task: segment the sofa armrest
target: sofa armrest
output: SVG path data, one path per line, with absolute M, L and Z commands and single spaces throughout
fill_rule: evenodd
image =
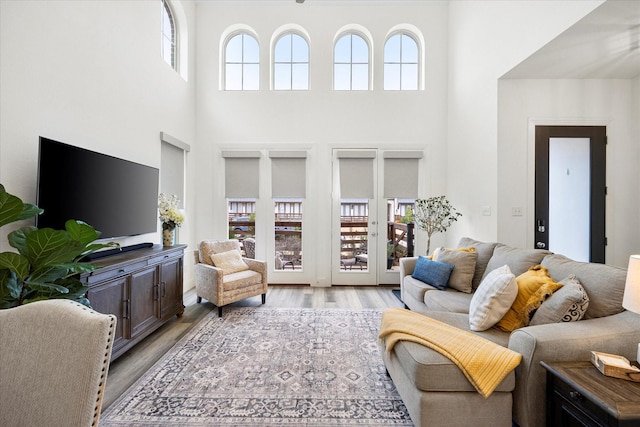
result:
M 514 391 L 514 420 L 522 427 L 544 426 L 546 410 L 546 370 L 539 364 L 543 360 L 547 362 L 578 361 L 589 361 L 591 350 L 621 355 L 635 361 L 637 346 L 640 341 L 640 315 L 626 311 L 615 315 L 595 319 L 533 326 L 518 329 L 511 334 L 508 347 L 524 356 L 516 371 L 516 387 Z
M 408 275 L 412 275 L 417 261 L 419 257 L 405 257 L 399 259 L 400 275 L 401 279 Z

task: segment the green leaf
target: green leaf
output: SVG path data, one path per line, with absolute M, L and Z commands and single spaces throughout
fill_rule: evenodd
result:
M 10 252 L 4 252 L 0 254 L 0 268 L 5 268 L 10 270 L 23 280 L 29 275 L 30 268 L 30 264 L 28 259 L 24 256 L 16 253 Z
M 64 268 L 61 268 L 57 267 L 50 267 L 34 271 L 24 282 L 32 289 L 43 291 L 50 291 L 54 290 L 61 293 L 68 294 L 68 289 L 54 282 L 60 279 L 66 277 L 68 273 L 68 269 Z
M 72 261 L 78 252 L 77 247 L 73 251 L 73 246 L 78 246 L 79 244 L 74 245 L 67 235 L 66 231 L 56 230 L 45 228 L 29 233 L 26 239 L 27 251 L 26 255 L 30 260 L 34 268 L 38 269 L 58 263 Z M 73 254 L 70 256 L 64 256 L 70 249 Z
M 20 254 L 28 257 L 27 236 L 38 229 L 34 226 L 26 226 L 28 227 L 23 227 L 17 230 L 15 230 L 8 235 L 8 240 L 10 245 L 18 250 Z
M 70 263 L 66 263 L 56 264 L 57 267 L 64 268 L 68 269 L 68 274 L 77 274 L 89 272 L 93 271 L 97 268 L 94 264 L 90 263 L 82 262 L 74 262 Z
M 24 203 L 23 206 L 23 210 L 21 214 L 19 215 L 17 219 L 20 220 L 28 219 L 41 214 L 45 211 L 44 210 L 32 204 Z
M 22 281 L 18 279 L 17 275 L 9 269 L 0 269 L 0 301 L 16 301 L 20 296 L 22 289 Z
M 78 241 L 85 246 L 90 243 L 99 238 L 99 236 L 102 234 L 89 225 L 84 222 L 76 220 L 68 220 L 65 224 L 66 231 L 71 239 Z
M 0 191 L 0 226 L 1 226 L 17 221 L 20 215 L 23 211 L 24 204 L 23 204 L 22 200 L 15 196 L 8 193 L 3 188 Z

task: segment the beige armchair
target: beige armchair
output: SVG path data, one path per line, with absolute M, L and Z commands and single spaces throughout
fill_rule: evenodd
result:
M 0 426 L 97 426 L 106 382 L 116 323 L 115 316 L 98 313 L 80 304 L 69 300 L 56 299 L 36 302 L 0 311 L 0 393 Z
M 195 279 L 197 302 L 201 303 L 203 297 L 218 307 L 218 314 L 222 317 L 222 307 L 231 303 L 254 296 L 262 295 L 262 303 L 266 303 L 267 283 L 267 262 L 241 257 L 241 262 L 246 264 L 246 268 L 236 269 L 220 263 L 216 264 L 211 258 L 215 255 L 222 256 L 230 251 L 236 251 L 241 255 L 240 242 L 234 239 L 219 241 L 202 241 L 197 251 L 194 251 L 195 261 Z

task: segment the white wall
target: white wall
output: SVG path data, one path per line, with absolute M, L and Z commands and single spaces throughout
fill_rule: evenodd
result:
M 640 234 L 638 227 L 640 207 L 638 166 L 640 159 L 638 99 L 638 79 L 632 80 L 601 79 L 597 80 L 505 80 L 499 82 L 498 192 L 499 220 L 498 234 L 500 241 L 520 247 L 533 247 L 534 201 L 534 137 L 535 125 L 593 125 L 606 126 L 608 138 L 607 155 L 607 181 L 606 234 L 609 243 L 606 249 L 606 263 L 623 267 L 627 267 L 629 255 L 640 252 Z M 511 217 L 512 206 L 522 206 L 524 215 L 520 217 Z
M 328 285 L 330 267 L 331 193 L 331 148 L 336 147 L 415 147 L 428 150 L 429 156 L 421 186 L 425 194 L 439 194 L 446 189 L 446 144 L 447 2 L 412 2 L 394 1 L 391 8 L 389 2 L 305 2 L 264 2 L 212 2 L 197 4 L 197 42 L 196 63 L 198 88 L 196 98 L 197 124 L 198 200 L 197 239 L 222 238 L 227 234 L 226 207 L 223 184 L 224 164 L 219 151 L 225 148 L 305 148 L 309 150 L 307 162 L 310 180 L 305 203 L 305 219 L 311 227 L 306 227 L 304 233 L 305 273 L 310 273 L 302 283 Z M 382 87 L 382 68 L 383 46 L 387 33 L 397 24 L 411 24 L 422 32 L 426 41 L 426 86 L 424 91 L 402 92 L 383 92 Z M 219 64 L 221 39 L 226 29 L 237 24 L 247 25 L 257 32 L 261 49 L 261 89 L 256 92 L 226 92 L 219 89 Z M 303 27 L 310 36 L 310 90 L 290 92 L 269 90 L 269 44 L 274 31 L 283 25 L 293 23 Z M 358 24 L 369 30 L 373 38 L 373 90 L 364 92 L 333 92 L 332 87 L 333 41 L 339 30 L 347 24 Z M 268 209 L 268 187 L 262 188 L 263 209 Z
M 463 215 L 447 235 L 447 243 L 453 245 L 465 234 L 480 240 L 493 241 L 506 237 L 498 233 L 498 222 L 501 217 L 498 201 L 498 172 L 502 165 L 498 163 L 498 78 L 599 5 L 602 1 L 455 1 L 450 3 L 449 47 L 447 192 L 451 197 L 451 201 Z M 492 215 L 486 217 L 482 213 L 486 206 Z M 525 185 L 516 180 L 513 185 Z
M 193 70 L 187 82 L 168 66 L 160 56 L 160 2 L 152 1 L 3 1 L 0 8 L 0 180 L 9 192 L 21 197 L 25 202 L 35 203 L 38 150 L 38 137 L 42 136 L 155 167 L 160 167 L 160 132 L 164 131 L 188 143 L 195 143 L 194 85 Z M 181 242 L 191 242 L 191 226 L 194 222 L 193 203 L 191 199 L 187 204 L 188 220 L 181 234 Z M 122 240 L 123 245 L 149 241 L 161 243 L 160 233 Z M 189 27 L 193 29 L 194 4 L 185 2 L 184 7 Z M 0 244 L 2 250 L 10 250 L 5 237 L 11 228 L 7 226 L 2 229 Z M 193 48 L 188 57 L 193 58 Z

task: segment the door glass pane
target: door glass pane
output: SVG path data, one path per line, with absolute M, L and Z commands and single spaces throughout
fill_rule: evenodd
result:
M 256 216 L 255 211 L 256 203 L 256 199 L 252 198 L 239 198 L 235 199 L 228 199 L 228 221 L 229 239 L 238 239 L 242 243 L 245 238 L 255 238 L 255 222 Z
M 275 244 L 275 269 L 285 271 L 302 271 L 302 205 L 303 199 L 293 198 L 274 199 L 275 209 L 275 220 L 274 224 Z
M 397 198 L 393 199 L 387 199 L 387 236 L 386 257 L 387 261 L 386 266 L 386 270 L 399 270 L 399 259 L 405 257 L 410 257 L 414 256 L 414 246 L 415 232 L 413 215 L 415 204 L 415 199 L 406 199 Z
M 590 138 L 549 138 L 549 221 L 548 226 L 549 250 L 562 254 L 574 260 L 588 262 L 590 258 Z
M 368 271 L 368 220 L 369 222 L 368 214 L 369 200 L 365 199 L 341 199 L 340 255 L 340 269 L 346 271 Z

